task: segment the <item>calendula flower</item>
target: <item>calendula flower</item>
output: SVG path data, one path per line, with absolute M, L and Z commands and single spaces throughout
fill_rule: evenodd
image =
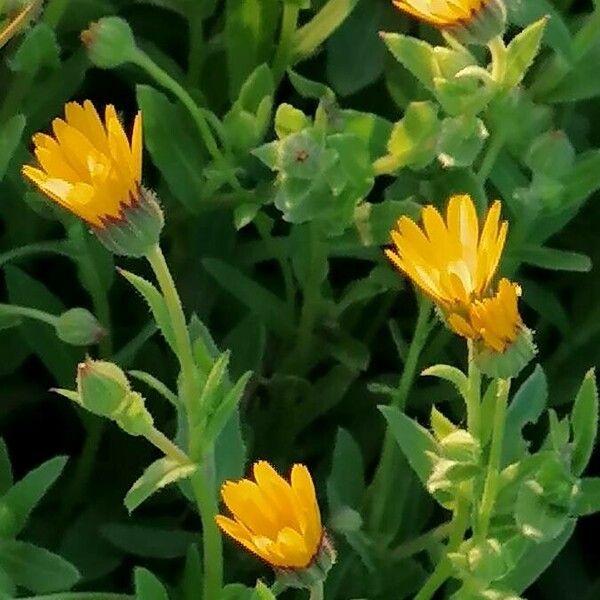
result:
M 454 313 L 448 316 L 449 323 L 453 330 L 467 338 L 474 340 L 482 340 L 486 346 L 499 353 L 503 352 L 516 341 L 523 326 L 517 305 L 521 292 L 520 286 L 504 278 L 499 283 L 497 292 L 493 297 L 476 300 L 470 305 L 467 317 Z
M 435 207 L 427 206 L 422 210 L 423 229 L 410 218 L 403 216 L 398 220 L 397 229 L 392 231 L 391 235 L 395 248 L 386 250 L 386 256 L 446 313 L 468 311 L 473 300 L 483 298 L 487 293 L 498 266 L 507 235 L 508 224 L 500 221 L 500 202 L 494 202 L 487 215 L 481 231 L 474 203 L 469 195 L 456 195 L 449 199 L 445 220 Z
M 90 100 L 80 104 L 72 102 L 65 105 L 65 119 L 55 118 L 52 124 L 53 136 L 40 132 L 33 136 L 34 151 L 39 166 L 24 165 L 22 169 L 23 175 L 36 185 L 43 194 L 90 225 L 98 237 L 114 252 L 134 256 L 143 255 L 158 239 L 163 223 L 162 214 L 152 194 L 141 187 L 142 157 L 142 113 L 136 114 L 130 143 L 117 116 L 114 106 L 107 105 L 103 123 Z
M 497 36 L 504 30 L 506 21 L 506 10 L 503 0 L 392 0 L 395 6 L 421 20 L 441 29 L 449 30 L 468 42 L 485 44 L 493 37 Z
M 289 482 L 280 476 L 267 461 L 257 461 L 253 467 L 254 481 L 246 478 L 236 482 L 226 481 L 222 488 L 222 498 L 232 517 L 218 515 L 215 520 L 222 530 L 250 551 L 278 570 L 289 571 L 307 571 L 316 567 L 320 568 L 321 579 L 333 562 L 332 548 L 326 538 L 321 519 L 312 478 L 307 468 L 299 463 L 293 466 Z
M 474 342 L 475 360 L 486 375 L 506 377 L 516 375 L 535 354 L 531 333 L 524 325 L 518 310 L 518 299 L 521 293 L 520 287 L 506 279 L 501 279 L 496 292 L 493 282 L 506 240 L 508 224 L 500 221 L 501 204 L 497 201 L 491 205 L 481 228 L 473 202 L 468 194 L 450 197 L 445 218 L 432 206 L 425 207 L 422 212 L 423 228 L 407 217 L 401 217 L 391 235 L 394 247 L 386 250 L 386 254 L 395 266 L 409 277 L 422 291 L 434 301 L 445 317 L 445 322 L 452 331 Z

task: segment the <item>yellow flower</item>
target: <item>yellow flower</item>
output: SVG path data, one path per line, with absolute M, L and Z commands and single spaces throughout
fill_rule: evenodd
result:
M 492 284 L 504 247 L 508 228 L 507 222 L 500 222 L 501 202 L 494 202 L 487 214 L 481 229 L 474 204 L 468 194 L 450 197 L 445 218 L 432 206 L 427 206 L 422 210 L 423 228 L 407 217 L 401 217 L 391 235 L 395 248 L 386 250 L 387 257 L 437 304 L 444 314 L 448 325 L 458 335 L 479 342 L 494 353 L 502 353 L 515 342 L 524 328 L 517 306 L 520 287 L 506 279 L 502 279 L 495 294 Z
M 493 38 L 503 33 L 506 26 L 506 8 L 503 0 L 393 0 L 394 5 L 405 12 L 440 29 L 448 30 L 459 38 L 463 43 L 486 44 Z
M 35 154 L 40 168 L 27 165 L 22 168 L 22 173 L 30 180 L 48 197 L 97 229 L 103 229 L 108 225 L 122 220 L 125 209 L 137 205 L 141 194 L 140 186 L 142 165 L 142 117 L 139 111 L 134 121 L 132 137 L 130 143 L 117 116 L 114 106 L 106 106 L 104 124 L 91 102 L 87 100 L 81 105 L 73 101 L 65 105 L 65 119 L 55 118 L 52 124 L 54 136 L 41 133 L 34 135 Z
M 500 202 L 496 201 L 489 210 L 481 231 L 475 207 L 469 195 L 458 195 L 450 198 L 445 220 L 434 206 L 426 206 L 422 212 L 423 226 L 422 230 L 412 219 L 402 216 L 391 234 L 395 249 L 386 249 L 386 256 L 417 285 L 427 295 L 447 313 L 467 310 L 473 300 L 482 298 L 486 293 L 496 272 L 505 242 L 508 226 L 507 222 L 500 223 Z
M 253 472 L 255 481 L 244 479 L 236 482 L 226 481 L 222 488 L 222 499 L 234 518 L 218 515 L 215 519 L 222 530 L 250 551 L 277 569 L 306 569 L 316 560 L 323 542 L 324 534 L 312 479 L 307 467 L 299 464 L 293 466 L 289 483 L 284 479 L 265 460 L 254 463 Z
M 397 7 L 421 20 L 425 21 L 439 27 L 447 27 L 470 21 L 473 16 L 486 4 L 487 0 L 392 0 Z
M 458 334 L 473 340 L 482 340 L 485 345 L 498 353 L 502 353 L 517 340 L 523 327 L 517 304 L 521 291 L 520 286 L 504 278 L 499 282 L 498 291 L 495 296 L 474 301 L 469 308 L 466 318 L 457 313 L 449 314 L 448 319 L 449 325 Z

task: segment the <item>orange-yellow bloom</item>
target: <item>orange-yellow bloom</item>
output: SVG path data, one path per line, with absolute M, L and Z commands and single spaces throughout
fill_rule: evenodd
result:
M 508 223 L 499 221 L 501 205 L 497 200 L 489 210 L 481 231 L 474 203 L 468 194 L 450 197 L 445 220 L 434 206 L 426 206 L 422 212 L 423 226 L 422 230 L 411 218 L 403 216 L 398 220 L 397 229 L 392 231 L 391 235 L 395 248 L 386 250 L 387 257 L 416 284 L 427 295 L 447 313 L 467 309 L 473 300 L 481 298 L 486 294 L 499 263 L 507 233 Z
M 439 27 L 445 27 L 452 26 L 469 21 L 486 4 L 488 0 L 392 0 L 397 7 L 421 20 L 428 22 Z
M 413 16 L 440 29 L 447 30 L 458 37 L 463 43 L 486 44 L 493 38 L 502 34 L 506 26 L 506 8 L 503 0 L 393 0 L 394 5 Z
M 254 480 L 242 479 L 236 482 L 226 481 L 222 488 L 222 497 L 233 518 L 220 515 L 216 517 L 217 524 L 226 533 L 250 551 L 274 567 L 281 569 L 307 569 L 318 555 L 324 538 L 324 534 L 312 478 L 307 468 L 299 463 L 293 466 L 289 483 L 284 479 L 265 461 L 258 461 L 253 466 Z
M 41 133 L 34 135 L 35 155 L 40 167 L 27 165 L 22 168 L 23 174 L 30 180 L 48 197 L 97 229 L 104 229 L 108 224 L 121 221 L 124 210 L 137 204 L 141 193 L 140 188 L 142 165 L 142 117 L 139 111 L 135 119 L 130 143 L 117 116 L 114 106 L 106 106 L 104 124 L 92 104 L 88 99 L 82 105 L 72 101 L 65 106 L 65 119 L 55 118 L 52 124 L 54 136 Z
M 498 291 L 495 296 L 474 301 L 469 308 L 467 318 L 455 313 L 448 315 L 448 322 L 454 331 L 467 338 L 475 340 L 482 340 L 486 346 L 499 353 L 503 352 L 516 341 L 523 327 L 517 304 L 521 291 L 520 286 L 504 278 L 499 282 Z
M 450 197 L 445 218 L 432 206 L 427 206 L 422 210 L 423 228 L 407 217 L 401 217 L 391 235 L 395 248 L 386 250 L 387 257 L 437 304 L 445 315 L 449 326 L 455 333 L 472 340 L 481 342 L 495 352 L 501 353 L 516 340 L 523 327 L 517 306 L 520 287 L 503 278 L 495 295 L 492 284 L 504 247 L 508 226 L 506 222 L 500 222 L 500 202 L 494 202 L 487 214 L 481 230 L 474 203 L 468 194 Z

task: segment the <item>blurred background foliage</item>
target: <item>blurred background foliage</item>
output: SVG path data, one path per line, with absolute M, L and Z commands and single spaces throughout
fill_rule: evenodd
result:
M 370 165 L 386 153 L 393 124 L 400 121 L 411 101 L 432 99 L 425 85 L 395 61 L 378 32 L 410 33 L 432 42 L 440 35 L 406 18 L 386 0 L 360 0 L 342 25 L 314 52 L 287 72 L 278 51 L 282 0 L 49 0 L 39 16 L 0 50 L 0 301 L 59 314 L 70 307 L 86 307 L 96 315 L 109 334 L 89 352 L 173 384 L 177 368 L 145 305 L 114 271 L 114 259 L 76 221 L 55 210 L 23 182 L 19 167 L 30 159 L 30 134 L 47 129 L 69 99 L 115 104 L 128 125 L 138 107 L 144 112 L 145 183 L 159 193 L 167 218 L 163 244 L 187 309 L 208 326 L 218 348 L 231 350 L 231 373 L 255 372 L 243 403 L 243 434 L 250 458 L 266 458 L 285 471 L 291 462 L 305 462 L 316 476 L 322 507 L 340 549 L 341 560 L 328 581 L 330 597 L 350 598 L 363 596 L 365 582 L 376 573 L 381 586 L 372 597 L 408 597 L 426 574 L 419 558 L 402 561 L 392 550 L 444 519 L 405 464 L 381 535 L 391 553 L 383 559 L 359 525 L 363 490 L 377 463 L 385 423 L 376 409 L 396 387 L 419 310 L 412 291 L 386 262 L 380 249 L 399 214 L 417 215 L 422 203 L 443 205 L 450 192 L 470 191 L 482 207 L 486 197 L 501 197 L 512 231 L 502 271 L 523 283 L 525 322 L 534 329 L 550 392 L 549 405 L 564 412 L 585 372 L 600 360 L 600 289 L 597 278 L 600 169 L 600 77 L 600 6 L 585 0 L 508 0 L 512 31 L 548 14 L 550 18 L 540 54 L 511 107 L 485 107 L 486 127 L 507 132 L 487 176 L 482 137 L 460 108 L 444 126 L 444 156 L 411 156 L 409 167 L 376 177 Z M 174 488 L 163 491 L 130 518 L 121 502 L 125 492 L 153 457 L 153 450 L 48 392 L 52 386 L 72 387 L 76 366 L 87 350 L 64 344 L 48 324 L 0 312 L 0 427 L 16 480 L 55 456 L 70 456 L 45 465 L 48 493 L 24 525 L 20 538 L 58 554 L 80 571 L 79 588 L 130 593 L 132 567 L 146 567 L 188 599 L 198 595 L 185 581 L 197 558 L 199 519 Z M 89 23 L 105 15 L 118 15 L 129 22 L 140 48 L 190 99 L 214 114 L 239 186 L 223 182 L 178 93 L 153 72 L 131 63 L 107 71 L 92 66 L 78 37 Z M 527 596 L 530 600 L 597 599 L 600 595 L 594 517 L 587 518 Z M 407 411 L 426 423 L 433 402 L 446 402 L 446 412 L 461 412 L 449 385 L 423 378 L 411 390 Z M 421 368 L 439 361 L 464 366 L 463 344 L 440 327 L 432 334 L 418 363 Z M 228 578 L 250 584 L 267 570 L 226 542 Z M 78 577 L 70 564 L 54 562 L 57 581 L 44 590 L 29 581 L 21 584 L 36 594 L 70 587 Z M 168 405 L 150 388 L 145 389 L 151 410 L 167 430 L 174 427 Z M 299 17 L 306 24 L 325 2 L 315 0 Z M 407 137 L 429 135 L 420 120 Z M 133 271 L 144 266 L 119 258 L 118 264 Z M 540 437 L 533 425 L 525 431 L 534 444 Z M 597 455 L 587 474 L 599 474 Z

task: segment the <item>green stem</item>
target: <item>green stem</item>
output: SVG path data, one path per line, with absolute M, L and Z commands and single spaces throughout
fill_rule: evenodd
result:
M 214 519 L 218 512 L 218 508 L 212 488 L 212 484 L 199 468 L 191 477 L 191 481 L 202 522 L 203 532 L 203 551 L 205 563 L 203 587 L 204 591 L 203 596 L 204 600 L 211 600 L 219 598 L 223 577 L 222 542 L 220 531 Z
M 436 592 L 445 582 L 449 577 L 451 573 L 451 566 L 449 561 L 447 558 L 443 558 L 438 564 L 419 592 L 414 598 L 414 600 L 430 600 Z
M 58 317 L 49 313 L 38 309 L 9 304 L 0 303 L 0 314 L 34 319 L 48 324 L 53 327 L 56 327 L 58 322 Z
M 45 10 L 43 20 L 49 26 L 55 30 L 65 12 L 69 3 L 69 0 L 49 0 Z
M 329 0 L 318 13 L 314 16 L 312 20 L 297 31 L 294 40 L 294 59 L 300 59 L 309 56 L 333 33 L 352 11 L 359 0 Z
M 415 378 L 418 361 L 431 330 L 430 314 L 432 306 L 430 301 L 424 298 L 420 298 L 417 322 L 396 393 L 392 399 L 391 405 L 404 410 L 409 393 Z M 371 531 L 379 532 L 384 515 L 386 504 L 391 495 L 394 479 L 391 472 L 395 464 L 396 443 L 388 429 L 385 435 L 381 457 L 372 483 L 369 492 L 372 499 L 372 507 L 369 520 Z
M 95 592 L 65 592 L 61 593 L 43 595 L 39 595 L 28 597 L 20 597 L 19 600 L 135 600 L 135 596 L 115 593 Z
M 190 14 L 188 15 L 189 37 L 188 67 L 187 70 L 187 81 L 190 86 L 195 86 L 199 83 L 204 57 L 204 52 L 205 48 L 202 16 L 200 12 L 202 5 L 202 0 L 198 0 L 190 5 Z
M 480 185 L 484 186 L 489 177 L 506 141 L 506 136 L 505 129 L 496 133 L 492 132 L 490 141 L 487 147 L 479 168 L 477 174 L 477 178 Z
M 510 386 L 510 379 L 499 379 L 498 386 L 490 452 L 486 478 L 479 510 L 477 536 L 482 540 L 486 538 L 493 509 L 497 493 L 502 447 L 504 435 L 508 397 Z
M 187 410 L 188 428 L 191 432 L 191 424 L 197 422 L 195 413 L 196 409 L 195 403 L 200 394 L 199 383 L 190 337 L 178 292 L 160 246 L 156 244 L 146 256 L 156 276 L 166 304 L 175 338 L 177 355 L 181 367 L 182 391 L 183 403 Z M 205 570 L 204 575 L 204 600 L 212 600 L 219 597 L 222 586 L 223 567 L 222 560 L 222 544 L 220 532 L 216 524 L 217 504 L 214 491 L 213 477 L 209 477 L 202 472 L 209 463 L 210 453 L 206 453 L 198 469 L 192 476 L 191 481 L 202 523 L 204 559 Z M 192 455 L 193 460 L 200 460 L 199 456 Z M 193 446 L 190 442 L 190 453 Z
M 198 380 L 191 342 L 180 298 L 175 284 L 161 249 L 157 243 L 148 253 L 146 257 L 154 272 L 165 300 L 166 305 L 173 329 L 177 351 L 177 355 L 181 365 L 182 377 L 183 399 L 189 415 L 194 414 L 194 402 L 199 397 Z
M 567 62 L 564 58 L 557 54 L 541 65 L 537 72 L 537 76 L 530 87 L 530 92 L 532 92 L 536 101 L 543 100 L 544 96 L 560 85 L 562 81 L 571 71 L 577 63 L 585 58 L 597 42 L 598 31 L 600 28 L 600 7 L 596 7 L 594 11 L 574 37 L 572 45 L 572 60 Z
M 442 541 L 448 537 L 452 530 L 452 522 L 449 521 L 421 535 L 402 544 L 390 552 L 390 557 L 393 562 L 396 562 L 412 556 L 426 550 L 434 544 Z
M 321 580 L 313 585 L 310 591 L 310 595 L 309 600 L 324 600 L 324 586 Z
M 448 544 L 445 555 L 436 566 L 434 570 L 419 592 L 413 600 L 430 600 L 438 589 L 442 586 L 451 575 L 452 571 L 451 563 L 447 557 L 447 553 L 456 551 L 462 542 L 468 525 L 469 515 L 469 502 L 465 497 L 459 496 L 456 499 L 456 505 L 454 511 L 453 518 L 450 525 L 451 530 Z
M 275 56 L 273 64 L 273 73 L 275 81 L 279 82 L 285 71 L 291 62 L 293 47 L 294 36 L 296 31 L 299 12 L 299 6 L 291 3 L 284 3 L 279 44 Z
M 142 69 L 159 84 L 173 93 L 188 110 L 209 153 L 215 162 L 225 173 L 230 184 L 236 191 L 243 191 L 231 166 L 219 148 L 204 114 L 187 91 L 181 85 L 159 66 L 144 52 L 137 47 L 130 60 Z
M 153 427 L 144 432 L 144 437 L 157 448 L 163 452 L 167 458 L 168 458 L 183 465 L 191 465 L 191 460 L 185 453 L 160 431 Z
M 467 406 L 467 427 L 470 434 L 476 439 L 480 439 L 481 429 L 481 374 L 475 363 L 474 356 L 474 348 L 472 340 L 468 340 L 468 385 L 466 402 Z

